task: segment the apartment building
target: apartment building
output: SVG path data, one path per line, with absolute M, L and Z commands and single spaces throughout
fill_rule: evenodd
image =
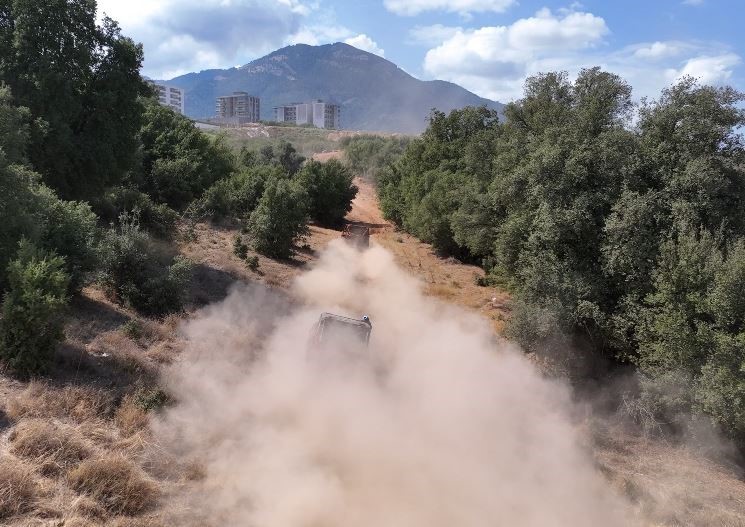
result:
M 340 106 L 335 104 L 327 103 L 321 100 L 318 100 L 310 103 L 292 103 L 288 105 L 275 107 L 274 110 L 274 120 L 277 122 L 285 122 L 297 125 L 312 124 L 318 128 L 333 129 L 340 129 Z
M 185 98 L 184 91 L 179 88 L 153 82 L 150 82 L 151 85 L 157 92 L 159 103 L 164 106 L 172 108 L 175 111 L 183 115 L 185 112 Z
M 240 125 L 246 123 L 258 122 L 260 119 L 260 99 L 245 92 L 235 92 L 231 95 L 218 97 L 216 103 L 216 118 L 219 123 Z

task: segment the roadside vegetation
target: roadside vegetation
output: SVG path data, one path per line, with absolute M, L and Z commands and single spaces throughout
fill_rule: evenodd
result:
M 0 82 L 0 264 L 0 292 L 3 314 L 0 324 L 0 354 L 6 367 L 23 376 L 48 372 L 56 345 L 62 338 L 60 317 L 69 300 L 87 284 L 97 282 L 111 299 L 146 316 L 160 317 L 182 310 L 192 265 L 174 253 L 167 242 L 174 236 L 179 217 L 235 220 L 243 224 L 247 240 L 260 254 L 288 259 L 312 220 L 331 225 L 340 224 L 356 193 L 349 170 L 337 162 L 324 165 L 308 162 L 287 141 L 234 151 L 225 136 L 202 134 L 190 120 L 158 104 L 139 73 L 143 57 L 142 48 L 121 34 L 115 22 L 106 18 L 98 27 L 95 22 L 95 3 L 80 1 L 46 3 L 41 9 L 26 2 L 8 2 L 0 6 L 7 23 L 0 27 Z M 70 22 L 52 26 L 52 19 Z
M 665 90 L 657 100 L 632 104 L 630 86 L 620 77 L 594 68 L 583 71 L 573 83 L 562 73 L 543 74 L 527 80 L 523 99 L 506 106 L 503 120 L 486 108 L 470 108 L 446 114 L 434 111 L 424 136 L 411 142 L 402 156 L 378 175 L 382 208 L 387 218 L 442 252 L 480 263 L 489 273 L 489 280 L 507 287 L 514 293 L 513 311 L 507 332 L 529 351 L 560 356 L 574 366 L 633 363 L 638 369 L 640 381 L 639 403 L 646 422 L 663 431 L 682 432 L 693 420 L 708 420 L 745 448 L 745 374 L 742 367 L 745 345 L 745 160 L 743 95 L 730 88 L 703 87 L 690 77 Z M 603 369 L 595 367 L 589 375 L 602 375 Z
M 353 172 L 373 182 L 377 181 L 381 170 L 392 164 L 401 156 L 412 139 L 410 136 L 395 136 L 385 137 L 377 135 L 359 135 L 343 138 L 340 143 L 344 153 L 344 160 Z

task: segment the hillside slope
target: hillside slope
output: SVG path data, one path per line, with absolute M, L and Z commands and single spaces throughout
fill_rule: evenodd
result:
M 385 59 L 342 43 L 321 46 L 297 45 L 286 47 L 241 67 L 224 70 L 210 70 L 184 75 L 165 82 L 184 89 L 186 93 L 186 112 L 190 117 L 201 118 L 213 116 L 216 97 L 238 91 L 245 91 L 260 97 L 262 119 L 269 120 L 273 118 L 272 107 L 293 102 L 320 99 L 336 102 L 342 106 L 342 127 L 346 129 L 416 133 L 425 130 L 427 116 L 433 107 L 446 112 L 453 109 L 471 105 L 485 105 L 498 109 L 502 108 L 501 104 L 480 97 L 455 84 L 442 81 L 420 81 Z

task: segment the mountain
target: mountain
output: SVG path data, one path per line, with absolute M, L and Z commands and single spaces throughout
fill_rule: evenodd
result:
M 238 91 L 244 91 L 261 98 L 261 115 L 263 120 L 273 120 L 273 106 L 320 99 L 341 104 L 341 122 L 344 129 L 417 133 L 425 129 L 427 116 L 433 107 L 446 112 L 459 107 L 485 105 L 499 110 L 503 105 L 480 97 L 455 84 L 442 81 L 420 81 L 385 59 L 342 43 L 313 46 L 301 44 L 286 47 L 241 67 L 224 70 L 209 70 L 184 75 L 164 82 L 185 90 L 186 112 L 191 118 L 213 117 L 216 97 Z

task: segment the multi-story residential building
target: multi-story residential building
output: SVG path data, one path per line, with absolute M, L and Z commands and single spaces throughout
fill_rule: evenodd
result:
M 242 124 L 260 121 L 260 99 L 245 92 L 235 92 L 231 95 L 227 96 L 218 97 L 216 103 L 216 116 L 218 121 L 225 124 Z
M 175 111 L 181 114 L 185 114 L 185 97 L 183 89 L 156 83 L 151 81 L 150 83 L 157 92 L 159 103 L 164 106 L 172 108 Z
M 313 103 L 313 123 L 317 128 L 334 129 L 338 129 L 340 126 L 340 109 L 339 105 L 327 103 L 319 100 Z
M 292 123 L 296 125 L 312 124 L 318 128 L 333 129 L 340 129 L 340 106 L 335 104 L 327 103 L 320 100 L 310 103 L 292 103 L 288 105 L 273 108 L 275 121 Z

